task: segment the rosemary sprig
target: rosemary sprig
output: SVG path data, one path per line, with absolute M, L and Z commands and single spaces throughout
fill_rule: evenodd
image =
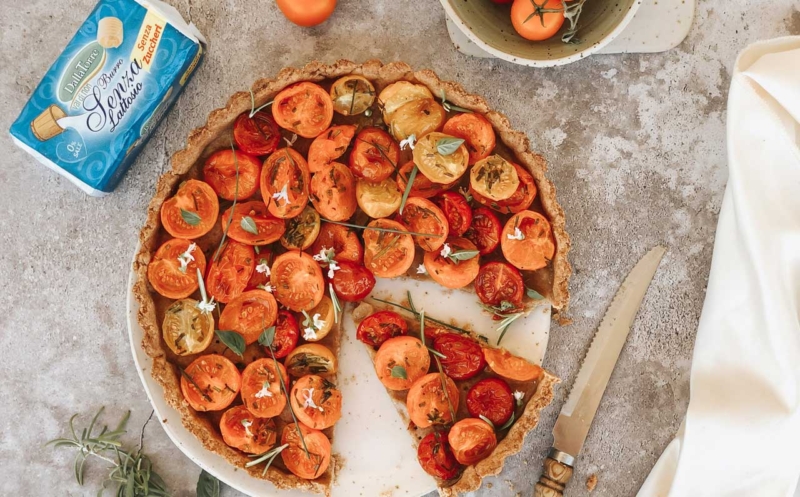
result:
M 524 312 L 520 312 L 508 315 L 501 315 L 503 319 L 500 323 L 496 331 L 500 333 L 497 342 L 498 347 L 501 341 L 511 324 L 525 314 Z
M 515 419 L 515 414 L 516 413 L 512 412 L 512 415 L 507 422 L 497 429 L 497 431 L 503 431 L 507 429 L 514 423 Z
M 234 147 L 232 139 L 230 144 L 234 159 L 236 177 L 235 175 L 235 188 L 233 204 L 230 209 L 230 213 L 228 221 L 226 225 L 219 245 L 213 256 L 212 263 L 216 262 L 226 240 L 229 228 L 232 222 L 233 216 L 237 201 L 239 188 L 239 166 L 235 148 Z
M 255 108 L 255 98 L 252 89 L 249 90 L 250 93 L 251 101 L 251 110 L 249 114 L 249 118 L 253 118 L 255 114 L 273 103 L 275 101 L 270 101 L 257 108 Z
M 389 301 L 375 297 L 369 297 L 373 300 L 390 305 L 399 308 L 403 309 L 412 314 L 419 319 L 419 312 L 416 311 L 408 307 Z M 465 334 L 470 334 L 470 332 L 464 329 L 427 316 L 424 318 L 440 325 L 459 332 Z
M 248 457 L 254 458 L 258 458 L 245 464 L 247 468 L 260 464 L 262 462 L 266 461 L 266 464 L 262 473 L 262 476 L 266 475 L 269 468 L 276 457 L 285 449 L 290 445 L 288 444 L 284 444 L 274 448 L 260 455 L 251 455 Z
M 401 203 L 399 209 L 399 213 L 402 214 L 409 195 L 414 181 L 418 172 L 418 168 L 415 163 L 409 175 L 407 183 L 401 199 Z
M 447 386 L 447 377 L 444 372 L 439 358 L 438 356 L 434 355 L 434 359 L 436 363 L 438 368 L 443 390 L 446 398 L 451 416 L 451 422 L 455 422 L 456 418 L 456 413 L 450 398 L 449 393 Z
M 483 415 L 479 415 L 479 418 L 483 421 L 487 423 L 492 429 L 496 431 L 496 428 L 493 422 L 485 416 Z
M 329 289 L 331 298 L 334 308 L 334 319 L 335 323 L 339 323 L 339 315 L 342 311 L 342 306 L 336 293 L 333 287 L 333 283 L 329 283 Z
M 197 390 L 201 395 L 203 399 L 207 402 L 212 402 L 212 399 L 205 393 L 188 373 L 184 369 L 179 366 L 177 366 L 182 376 L 188 380 Z
M 448 112 L 454 112 L 471 113 L 474 111 L 447 102 L 446 98 L 446 94 L 444 89 L 442 89 L 441 92 L 442 105 L 444 109 Z
M 420 323 L 420 338 L 422 343 L 428 350 L 432 354 L 442 359 L 446 359 L 448 357 L 431 347 L 427 346 L 426 342 L 425 331 L 425 311 L 421 310 L 418 314 Z M 409 303 L 411 301 L 410 291 L 408 292 Z
M 352 228 L 358 229 L 371 230 L 383 232 L 405 234 L 416 236 L 431 236 L 435 237 L 442 236 L 439 234 L 434 234 L 424 233 L 402 230 L 397 230 L 389 228 L 384 228 L 372 226 L 365 226 L 343 222 L 335 221 L 323 218 L 319 219 L 323 222 L 340 225 Z

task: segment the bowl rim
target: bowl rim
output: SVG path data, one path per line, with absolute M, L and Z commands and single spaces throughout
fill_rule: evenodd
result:
M 550 60 L 534 59 L 510 55 L 489 45 L 477 36 L 456 13 L 450 4 L 450 0 L 439 0 L 447 16 L 458 28 L 464 34 L 474 43 L 483 50 L 495 57 L 513 63 L 533 67 L 551 67 L 565 65 L 585 58 L 596 53 L 612 41 L 626 28 L 637 12 L 643 0 L 635 0 L 619 24 L 602 39 L 590 46 L 571 55 Z

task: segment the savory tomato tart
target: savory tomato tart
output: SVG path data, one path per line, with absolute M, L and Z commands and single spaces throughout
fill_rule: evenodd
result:
M 547 300 L 555 312 L 567 310 L 570 243 L 552 184 L 545 177 L 545 161 L 528 150 L 528 140 L 481 99 L 427 71 L 413 72 L 406 64 L 340 61 L 333 65 L 313 63 L 302 69 L 284 69 L 272 80 L 258 80 L 250 92 L 236 94 L 188 137 L 187 147 L 172 157 L 172 170 L 160 178 L 140 239 L 134 291 L 140 306 L 138 319 L 145 333 L 142 347 L 153 359 L 152 375 L 164 389 L 166 400 L 181 413 L 184 424 L 206 447 L 256 477 L 267 479 L 279 487 L 329 494 L 339 462 L 331 449 L 336 425 L 347 402 L 337 387 L 337 362 L 343 330 L 342 312 L 352 312 L 359 325 L 355 335 L 373 357 L 377 377 L 405 410 L 422 467 L 438 481 L 442 495 L 477 489 L 484 475 L 499 473 L 506 457 L 520 450 L 525 434 L 535 426 L 541 409 L 551 401 L 555 377 L 468 330 L 426 317 L 411 302 L 391 303 L 370 296 L 377 278 L 430 278 L 445 289 L 463 289 L 475 293 L 475 303 L 494 316 L 505 334 L 515 319 Z

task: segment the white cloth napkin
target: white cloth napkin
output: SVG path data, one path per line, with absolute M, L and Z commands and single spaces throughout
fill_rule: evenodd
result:
M 800 470 L 800 37 L 788 37 L 752 44 L 737 58 L 728 101 L 727 127 L 729 178 L 719 218 L 707 295 L 699 325 L 691 373 L 691 397 L 686 417 L 675 440 L 670 443 L 640 490 L 639 497 L 766 497 L 794 495 Z

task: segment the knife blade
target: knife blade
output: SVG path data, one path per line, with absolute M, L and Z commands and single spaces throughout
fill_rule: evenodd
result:
M 597 330 L 568 397 L 558 417 L 553 430 L 554 442 L 545 464 L 544 472 L 535 488 L 535 497 L 561 497 L 565 485 L 571 476 L 574 463 L 583 445 L 609 380 L 647 290 L 666 251 L 665 247 L 657 246 L 652 249 L 638 262 L 625 279 L 612 301 Z

